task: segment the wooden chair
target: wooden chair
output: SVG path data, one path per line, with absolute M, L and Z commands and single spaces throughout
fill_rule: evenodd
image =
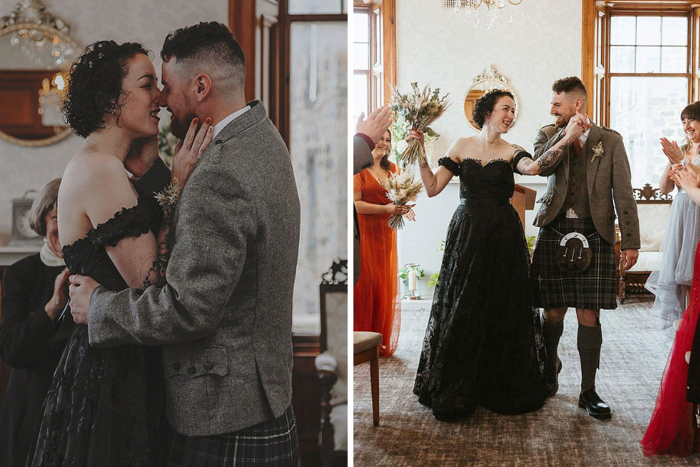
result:
M 347 439 L 348 435 L 347 398 L 347 368 L 348 364 L 347 351 L 347 260 L 339 260 L 323 275 L 320 287 L 321 334 L 320 338 L 321 354 L 316 357 L 315 363 L 321 394 L 321 466 L 347 465 Z
M 379 426 L 379 346 L 382 341 L 382 334 L 373 332 L 359 332 L 355 331 L 353 335 L 354 366 L 370 361 L 370 371 L 371 393 L 373 409 L 373 420 L 374 426 Z
M 650 184 L 646 184 L 642 189 L 634 188 L 633 193 L 638 207 L 641 239 L 641 247 L 637 264 L 625 272 L 620 255 L 618 263 L 618 294 L 621 304 L 625 300 L 627 293 L 646 293 L 645 285 L 650 273 L 660 267 L 661 261 L 661 254 L 659 250 L 665 231 L 672 198 L 671 194 L 664 194 L 657 188 L 652 188 Z

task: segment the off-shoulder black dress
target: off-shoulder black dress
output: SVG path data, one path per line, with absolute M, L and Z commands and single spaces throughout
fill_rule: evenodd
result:
M 501 414 L 518 414 L 536 410 L 545 403 L 545 387 L 542 375 L 545 358 L 539 313 L 532 305 L 536 287 L 529 277 L 530 257 L 519 216 L 510 203 L 514 190 L 513 170 L 510 162 L 500 159 L 492 160 L 484 166 L 477 159 L 464 159 L 459 165 L 445 156 L 439 163 L 460 177 L 460 204 L 454 214 L 448 229 L 443 259 L 424 342 L 414 389 L 421 403 L 430 406 L 438 419 L 452 419 L 471 415 L 478 404 Z M 515 156 L 514 165 L 528 153 L 522 152 Z
M 30 451 L 27 466 L 159 466 L 165 464 L 169 427 L 165 417 L 165 394 L 163 377 L 161 348 L 129 345 L 110 348 L 94 348 L 89 345 L 87 327 L 79 324 L 67 345 L 59 363 L 45 401 L 44 412 L 34 449 Z M 128 288 L 104 248 L 117 245 L 121 239 L 157 232 L 163 215 L 153 198 L 141 197 L 136 207 L 122 210 L 111 219 L 93 229 L 83 238 L 63 248 L 63 257 L 71 273 L 89 276 L 109 289 L 116 291 Z

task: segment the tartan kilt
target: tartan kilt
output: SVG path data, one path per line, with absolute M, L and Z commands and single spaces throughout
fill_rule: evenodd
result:
M 603 239 L 596 230 L 592 219 L 567 219 L 563 214 L 539 231 L 532 264 L 532 278 L 539 280 L 539 306 L 545 308 L 573 307 L 587 309 L 616 309 L 617 275 L 614 246 Z M 587 236 L 592 253 L 592 259 L 589 268 L 580 274 L 562 271 L 557 264 L 556 255 L 557 248 L 562 236 L 575 231 Z
M 218 467 L 258 465 L 273 466 L 300 466 L 300 460 L 296 424 L 291 405 L 280 417 L 228 434 L 210 436 L 192 437 L 176 433 L 171 444 L 167 467 Z

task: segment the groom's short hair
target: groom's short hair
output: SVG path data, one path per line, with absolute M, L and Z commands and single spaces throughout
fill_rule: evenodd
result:
M 177 63 L 183 65 L 192 75 L 202 72 L 209 74 L 212 79 L 225 86 L 228 80 L 233 86 L 240 86 L 244 85 L 246 67 L 244 54 L 240 45 L 226 26 L 217 22 L 200 22 L 199 24 L 179 29 L 168 34 L 164 42 L 160 55 L 164 62 L 170 61 L 173 57 L 177 59 Z
M 582 99 L 584 103 L 587 101 L 587 92 L 585 86 L 581 80 L 577 77 L 573 76 L 574 77 L 569 77 L 560 79 L 555 82 L 552 87 L 553 91 L 558 94 L 563 92 L 564 93 L 571 94 Z

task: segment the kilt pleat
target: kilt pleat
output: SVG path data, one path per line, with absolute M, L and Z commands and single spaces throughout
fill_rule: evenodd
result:
M 589 309 L 616 309 L 617 276 L 614 247 L 602 238 L 596 230 L 592 219 L 568 219 L 561 215 L 548 225 L 540 229 L 534 253 L 531 276 L 539 281 L 539 306 L 546 308 L 571 307 Z M 592 253 L 592 260 L 588 269 L 580 274 L 561 270 L 557 263 L 557 247 L 563 235 L 576 231 L 587 237 Z
M 168 463 L 168 467 L 218 467 L 258 465 L 275 466 L 300 466 L 300 460 L 296 424 L 291 406 L 280 417 L 232 433 L 213 436 L 192 437 L 176 433 L 171 446 Z

